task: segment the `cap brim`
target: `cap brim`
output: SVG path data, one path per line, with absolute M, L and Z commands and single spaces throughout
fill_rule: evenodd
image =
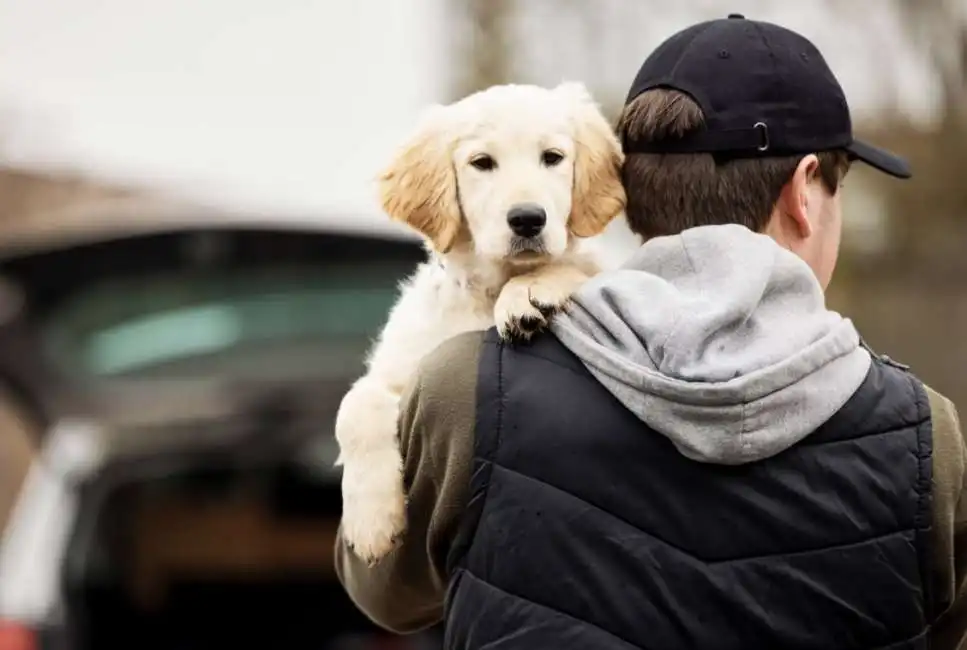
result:
M 886 151 L 859 141 L 855 141 L 845 149 L 853 159 L 860 160 L 881 171 L 894 177 L 906 179 L 912 176 L 909 165 L 904 159 Z

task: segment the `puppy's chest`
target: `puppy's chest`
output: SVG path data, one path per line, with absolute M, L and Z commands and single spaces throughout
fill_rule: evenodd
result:
M 494 310 L 497 298 L 508 278 L 498 269 L 469 272 L 449 272 L 442 266 L 426 267 L 427 273 L 432 280 L 428 283 L 433 288 L 426 315 L 433 321 L 432 328 L 442 336 L 450 337 L 466 332 L 487 330 L 495 325 Z
M 448 337 L 471 331 L 487 330 L 494 325 L 494 310 L 495 300 L 475 292 L 463 290 L 464 291 L 453 291 L 442 301 L 444 309 L 442 311 L 439 325 L 446 333 Z

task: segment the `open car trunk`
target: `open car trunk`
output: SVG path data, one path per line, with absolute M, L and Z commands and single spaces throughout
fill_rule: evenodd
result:
M 199 472 L 121 487 L 99 499 L 93 497 L 96 486 L 89 488 L 88 507 L 100 509 L 100 513 L 83 513 L 79 519 L 96 522 L 92 530 L 78 529 L 66 564 L 65 601 L 73 646 L 79 650 L 138 649 L 143 650 L 269 648 L 362 650 L 398 648 L 427 650 L 442 647 L 437 629 L 404 638 L 384 633 L 369 622 L 351 603 L 333 573 L 332 551 L 340 504 L 337 486 L 307 479 L 297 467 L 280 467 L 241 473 L 209 467 Z

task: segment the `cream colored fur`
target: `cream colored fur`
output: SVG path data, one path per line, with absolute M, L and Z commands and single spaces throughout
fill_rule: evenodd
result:
M 527 337 L 542 326 L 554 311 L 565 307 L 572 292 L 601 267 L 591 253 L 582 249 L 581 239 L 597 235 L 624 209 L 625 197 L 619 176 L 623 159 L 617 138 L 582 84 L 567 82 L 553 89 L 519 85 L 495 86 L 450 105 L 432 107 L 379 179 L 382 204 L 389 216 L 418 230 L 426 239 L 429 257 L 403 285 L 401 295 L 367 362 L 367 372 L 344 397 L 337 416 L 336 433 L 343 470 L 343 536 L 359 556 L 373 564 L 389 552 L 406 525 L 406 508 L 397 427 L 400 396 L 424 357 L 445 340 L 460 333 L 497 326 L 503 337 Z M 547 215 L 538 250 L 522 250 L 508 224 L 508 210 L 525 202 L 543 207 Z M 484 156 L 494 163 L 491 169 L 480 169 Z

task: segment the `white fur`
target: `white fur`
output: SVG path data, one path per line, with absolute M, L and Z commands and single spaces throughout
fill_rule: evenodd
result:
M 343 473 L 343 537 L 359 556 L 373 564 L 390 551 L 406 524 L 401 455 L 396 438 L 400 396 L 423 358 L 446 339 L 467 331 L 485 330 L 496 324 L 504 337 L 526 337 L 542 326 L 552 311 L 566 307 L 569 295 L 600 267 L 591 254 L 582 251 L 580 238 L 599 234 L 624 207 L 625 196 L 620 184 L 621 149 L 611 129 L 582 85 L 569 82 L 554 89 L 515 85 L 493 87 L 448 106 L 432 107 L 380 179 L 383 207 L 390 216 L 408 224 L 425 235 L 430 256 L 402 286 L 402 293 L 367 361 L 367 373 L 354 384 L 341 403 L 335 426 Z M 507 222 L 508 210 L 522 203 L 538 204 L 546 211 L 546 224 L 535 250 L 521 250 Z M 472 163 L 484 155 L 496 163 L 491 170 L 479 170 Z M 560 155 L 560 162 L 548 164 L 547 151 Z

